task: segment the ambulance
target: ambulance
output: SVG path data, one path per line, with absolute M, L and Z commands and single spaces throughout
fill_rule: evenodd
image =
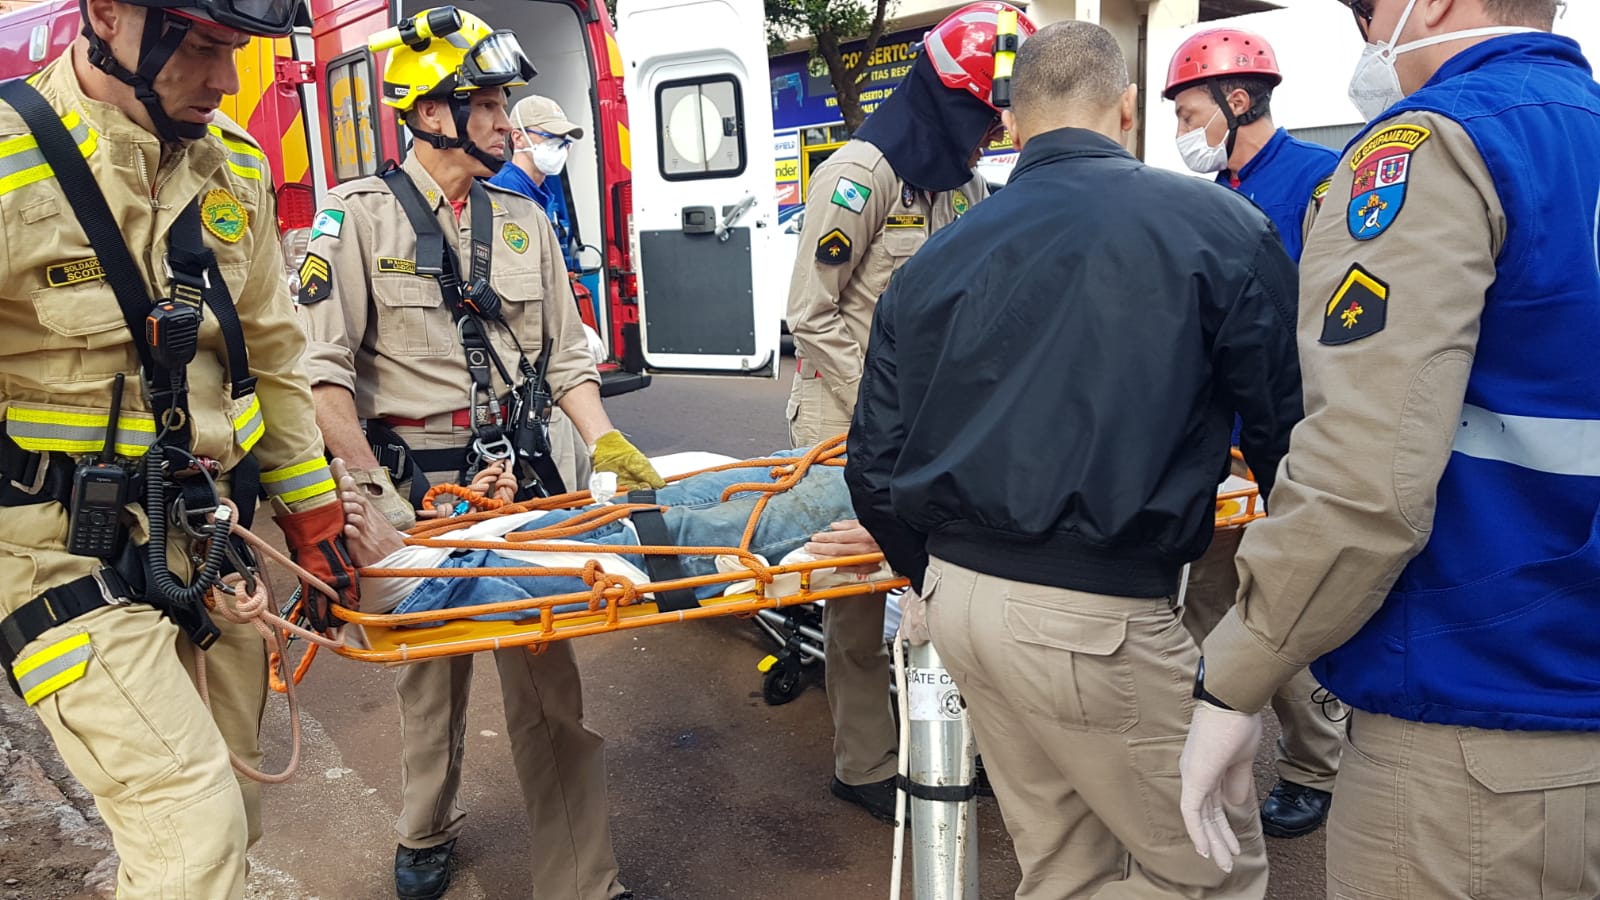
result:
M 494 27 L 514 32 L 539 72 L 512 100 L 529 91 L 554 99 L 585 134 L 573 147 L 563 179 L 578 244 L 574 298 L 584 322 L 602 337 L 608 359 L 601 365 L 603 396 L 646 387 L 652 371 L 770 376 L 777 371 L 780 293 L 761 287 L 763 275 L 777 265 L 768 235 L 776 231 L 776 203 L 771 194 L 771 122 L 765 96 L 765 48 L 761 5 L 753 0 L 624 0 L 620 16 L 636 37 L 626 69 L 611 17 L 601 0 L 479 0 L 470 9 Z M 294 281 L 321 198 L 332 185 L 373 174 L 404 157 L 410 138 L 392 110 L 378 101 L 377 85 L 388 52 L 369 53 L 366 38 L 442 0 L 308 0 L 312 24 L 283 39 L 254 39 L 239 55 L 241 90 L 221 107 L 256 138 L 270 160 L 289 278 Z M 77 38 L 81 25 L 77 0 L 43 0 L 0 17 L 0 79 L 37 72 Z M 629 92 L 641 108 L 642 140 L 629 130 Z M 662 36 L 701 34 L 704 46 Z

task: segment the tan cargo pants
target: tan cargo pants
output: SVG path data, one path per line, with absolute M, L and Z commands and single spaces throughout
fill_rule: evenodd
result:
M 69 770 L 94 797 L 119 853 L 118 894 L 120 900 L 178 897 L 235 900 L 244 896 L 246 849 L 261 836 L 259 785 L 235 775 L 226 754 L 230 747 L 247 763 L 260 766 L 259 727 L 267 689 L 265 645 L 253 629 L 215 619 L 223 637 L 205 654 L 212 708 L 208 713 L 191 681 L 196 650 L 174 625 L 151 606 L 136 604 L 98 609 L 47 632 L 24 648 L 14 668 L 61 672 L 53 690 L 42 684 L 33 704 Z M 57 504 L 9 508 L 0 519 L 0 616 L 53 586 L 66 583 L 98 567 L 98 560 L 65 554 L 66 511 Z
M 573 647 L 561 641 L 538 655 L 520 647 L 493 652 L 504 704 L 508 735 L 530 827 L 532 881 L 540 897 L 555 900 L 607 900 L 622 893 L 609 828 L 603 738 L 583 724 L 582 684 Z M 459 836 L 465 816 L 459 799 L 474 656 L 468 655 L 401 666 L 396 680 L 401 716 L 402 809 L 395 827 L 402 845 L 421 849 L 444 843 Z M 551 437 L 557 466 L 570 487 L 587 487 L 588 455 L 572 423 L 557 412 L 552 416 Z M 455 473 L 439 473 L 432 478 L 453 477 Z M 429 448 L 427 441 L 412 447 Z
M 1276 769 L 1281 780 L 1329 792 L 1333 791 L 1339 765 L 1345 707 L 1325 692 L 1308 669 L 1300 671 L 1273 696 L 1270 704 L 1282 727 L 1276 747 Z M 1235 603 L 1240 584 L 1234 558 L 1245 529 L 1239 528 L 1217 531 L 1206 553 L 1191 566 L 1183 619 L 1195 641 L 1200 643 Z M 1326 710 L 1313 697 L 1327 697 Z
M 1600 734 L 1572 732 L 1507 732 L 1418 723 L 1356 710 L 1350 721 L 1327 839 L 1327 897 L 1332 900 L 1586 900 L 1600 897 Z
M 891 666 L 883 637 L 885 602 L 880 595 L 831 601 L 824 606 L 825 685 L 834 727 L 835 775 L 846 784 L 859 785 L 891 778 L 896 772 L 897 735 L 888 690 Z M 791 445 L 798 448 L 809 447 L 849 430 L 851 410 L 829 391 L 810 365 L 802 359 L 792 390 L 788 408 Z
M 1255 797 L 1227 812 L 1243 849 L 1230 876 L 1196 853 L 1181 820 L 1179 762 L 1193 704 L 1190 693 L 1199 652 L 1170 601 L 1097 595 L 1035 585 L 981 574 L 936 558 L 930 561 L 924 588 L 932 640 L 966 702 L 974 732 L 1022 870 L 1016 900 L 1202 898 L 1263 898 L 1267 884 L 1267 862 Z

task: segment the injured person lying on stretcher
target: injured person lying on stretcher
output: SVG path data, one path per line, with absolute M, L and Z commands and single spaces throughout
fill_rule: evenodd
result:
M 644 557 L 636 553 L 595 552 L 594 547 L 644 545 L 631 521 L 618 519 L 560 541 L 540 538 L 540 546 L 570 545 L 570 552 L 470 549 L 413 545 L 372 508 L 356 483 L 345 474 L 339 482 L 345 509 L 347 546 L 356 565 L 380 569 L 580 568 L 593 558 L 606 570 L 641 584 L 651 581 Z M 748 550 L 770 563 L 878 552 L 855 522 L 841 466 L 813 465 L 792 488 L 772 495 L 758 521 Z M 729 486 L 777 482 L 778 478 L 763 468 L 741 468 L 695 474 L 654 492 L 671 545 L 679 547 L 738 547 L 761 494 L 753 491 L 722 498 Z M 361 604 L 363 613 L 411 613 L 451 609 L 588 591 L 582 580 L 575 576 L 518 574 L 505 576 L 374 578 L 363 581 Z M 461 528 L 427 536 L 455 541 L 501 541 L 513 533 L 548 528 L 605 506 L 597 504 L 571 509 L 512 513 L 464 523 Z M 684 577 L 743 570 L 737 559 L 710 555 L 679 555 Z M 835 583 L 890 577 L 886 566 L 835 571 L 824 577 Z M 473 616 L 484 620 L 538 617 L 538 608 Z M 696 587 L 696 599 L 704 600 L 728 591 L 727 583 Z M 806 450 L 775 452 L 772 457 L 799 458 Z M 585 608 L 583 602 L 554 607 L 556 613 Z

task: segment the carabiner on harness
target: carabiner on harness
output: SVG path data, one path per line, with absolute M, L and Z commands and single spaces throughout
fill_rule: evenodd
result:
M 213 535 L 213 540 L 222 540 L 225 544 L 225 554 L 230 565 L 243 579 L 243 593 L 247 596 L 254 595 L 259 585 L 259 568 L 251 553 L 233 540 L 230 529 L 220 535 Z M 219 580 L 216 587 L 227 593 L 237 595 L 237 591 L 224 580 Z
M 499 400 L 492 396 L 487 403 L 482 403 L 479 384 L 474 380 L 469 387 L 469 413 L 472 418 L 473 440 L 468 450 L 467 469 L 473 474 L 485 464 L 511 459 L 514 454 L 514 448 L 506 434 L 503 414 Z M 490 427 L 485 427 L 486 420 Z

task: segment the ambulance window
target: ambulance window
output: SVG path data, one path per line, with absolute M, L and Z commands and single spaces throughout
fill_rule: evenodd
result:
M 699 79 L 670 82 L 658 87 L 656 100 L 661 173 L 666 180 L 688 180 L 741 174 L 746 164 L 742 95 L 738 82 L 732 76 L 722 75 Z
M 335 180 L 340 182 L 377 173 L 378 168 L 377 135 L 374 103 L 372 67 L 369 54 L 364 50 L 330 62 L 327 70 L 328 98 Z

